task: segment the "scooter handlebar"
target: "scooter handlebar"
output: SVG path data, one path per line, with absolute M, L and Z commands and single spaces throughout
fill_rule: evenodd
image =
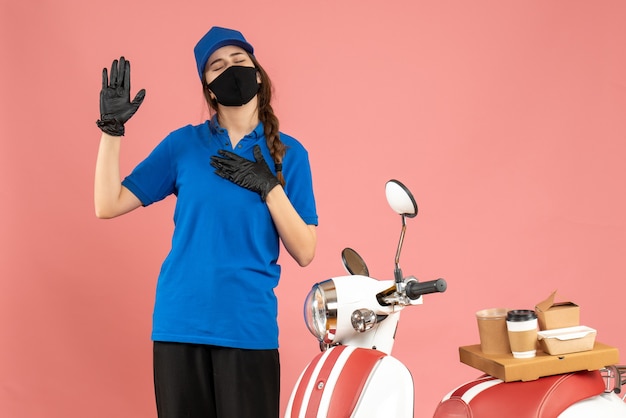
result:
M 406 285 L 405 292 L 408 298 L 412 300 L 418 299 L 421 295 L 440 292 L 445 292 L 447 288 L 447 284 L 445 280 L 441 278 L 431 281 L 419 282 L 416 280 L 409 280 Z

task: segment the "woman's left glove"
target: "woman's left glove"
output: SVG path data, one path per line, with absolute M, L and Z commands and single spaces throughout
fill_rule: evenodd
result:
M 255 161 L 248 160 L 234 153 L 224 150 L 218 150 L 219 156 L 211 156 L 211 165 L 216 168 L 216 174 L 240 186 L 252 191 L 259 193 L 261 199 L 265 202 L 267 195 L 272 189 L 280 184 L 278 180 L 270 170 L 262 154 L 260 147 L 256 145 L 253 150 Z

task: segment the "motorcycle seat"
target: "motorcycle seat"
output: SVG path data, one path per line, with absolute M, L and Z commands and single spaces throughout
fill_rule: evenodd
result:
M 505 417 L 528 418 L 555 418 L 574 403 L 603 393 L 605 389 L 605 383 L 599 371 L 582 371 L 544 377 L 533 381 L 521 382 L 505 382 L 499 379 L 486 375 L 465 384 L 457 388 L 444 397 L 435 411 L 434 418 L 498 418 Z

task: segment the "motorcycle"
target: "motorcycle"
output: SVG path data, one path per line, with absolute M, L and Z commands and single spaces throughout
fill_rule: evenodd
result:
M 446 292 L 447 284 L 443 278 L 422 282 L 413 276 L 404 276 L 399 261 L 407 227 L 406 221 L 419 213 L 416 202 L 408 187 L 396 180 L 390 180 L 384 185 L 388 204 L 401 218 L 402 226 L 396 253 L 392 280 L 378 280 L 370 277 L 367 265 L 355 250 L 346 247 L 341 253 L 343 264 L 349 275 L 332 278 L 314 285 L 304 301 L 304 316 L 308 330 L 317 338 L 321 351 L 301 373 L 292 391 L 286 409 L 285 418 L 335 418 L 414 417 L 414 385 L 412 375 L 406 366 L 391 355 L 401 311 L 407 307 L 423 304 L 423 295 Z M 602 370 L 574 372 L 544 377 L 529 382 L 508 382 L 486 375 L 460 385 L 442 398 L 434 412 L 434 418 L 460 418 L 464 417 L 485 418 L 505 417 L 528 418 L 626 417 L 626 403 L 618 395 L 626 380 L 626 366 L 610 366 Z

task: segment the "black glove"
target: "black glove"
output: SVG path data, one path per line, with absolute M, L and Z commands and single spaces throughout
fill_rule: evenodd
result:
M 211 156 L 211 165 L 216 168 L 216 174 L 238 185 L 247 189 L 259 193 L 264 203 L 269 192 L 280 183 L 270 170 L 262 154 L 260 147 L 256 145 L 253 150 L 256 161 L 251 161 L 225 150 L 219 150 L 218 153 L 222 156 Z
M 96 122 L 98 127 L 104 132 L 113 136 L 123 136 L 125 132 L 124 125 L 134 114 L 141 104 L 145 96 L 145 89 L 141 89 L 137 94 L 132 102 L 130 100 L 130 62 L 121 57 L 118 64 L 118 60 L 114 60 L 111 67 L 110 82 L 109 84 L 106 67 L 103 69 L 102 78 L 102 89 L 100 95 L 100 110 L 101 118 Z

